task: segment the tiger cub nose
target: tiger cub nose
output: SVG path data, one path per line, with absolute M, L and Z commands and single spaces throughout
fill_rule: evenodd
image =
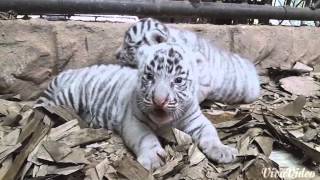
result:
M 162 108 L 166 106 L 169 98 L 169 96 L 165 96 L 167 97 L 153 97 L 153 99 L 152 99 L 155 106 L 158 107 Z

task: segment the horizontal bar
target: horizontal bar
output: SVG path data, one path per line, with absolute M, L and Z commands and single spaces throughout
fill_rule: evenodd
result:
M 0 0 L 0 11 L 6 11 L 13 10 L 20 14 L 34 14 L 38 15 L 45 14 L 107 14 L 133 15 L 154 16 L 185 16 L 219 18 L 232 18 L 236 19 L 243 18 L 260 18 L 275 19 L 298 20 L 320 20 L 320 9 L 313 10 L 309 8 L 276 7 L 268 5 L 256 5 L 244 3 L 240 4 L 232 3 L 208 2 L 202 2 L 195 7 L 188 1 L 149 0 Z

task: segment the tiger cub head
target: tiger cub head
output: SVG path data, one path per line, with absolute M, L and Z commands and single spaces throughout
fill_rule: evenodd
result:
M 168 38 L 168 29 L 165 25 L 158 21 L 154 19 L 150 18 L 144 18 L 146 19 L 142 19 L 133 25 L 126 31 L 123 42 L 116 52 L 115 56 L 117 60 L 121 63 L 125 65 L 129 65 L 135 67 L 139 64 L 138 63 L 135 58 L 138 50 L 141 46 L 146 45 L 151 45 L 158 44 L 164 42 L 166 42 Z
M 158 45 L 140 47 L 137 58 L 142 60 L 138 67 L 139 71 L 139 80 L 137 88 L 137 102 L 139 109 L 151 119 L 153 123 L 159 126 L 159 127 L 177 120 L 181 118 L 196 99 L 198 89 L 197 76 L 197 70 L 191 66 L 193 66 L 192 61 L 186 61 L 185 58 L 193 58 L 192 53 L 177 45 L 166 43 L 156 44 Z

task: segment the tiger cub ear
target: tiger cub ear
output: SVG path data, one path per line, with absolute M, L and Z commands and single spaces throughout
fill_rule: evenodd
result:
M 149 43 L 149 45 L 158 44 L 162 43 L 167 41 L 167 37 L 166 34 L 165 34 L 162 32 L 158 30 L 153 30 L 153 31 L 146 33 L 145 36 L 147 43 Z

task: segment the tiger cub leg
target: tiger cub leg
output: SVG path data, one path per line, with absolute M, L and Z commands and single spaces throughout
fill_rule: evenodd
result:
M 129 149 L 133 151 L 137 158 L 137 161 L 145 168 L 149 170 L 155 169 L 163 165 L 164 162 L 162 160 L 166 155 L 165 151 L 162 147 L 157 137 L 151 129 L 143 123 L 133 117 L 132 117 L 123 123 L 122 132 L 122 137 L 126 145 Z
M 189 115 L 181 124 L 180 129 L 190 135 L 194 141 L 198 144 L 200 148 L 203 152 L 209 159 L 218 163 L 229 163 L 235 161 L 238 153 L 237 149 L 224 145 L 219 138 L 216 129 L 206 117 L 202 113 L 199 108 L 198 111 Z

